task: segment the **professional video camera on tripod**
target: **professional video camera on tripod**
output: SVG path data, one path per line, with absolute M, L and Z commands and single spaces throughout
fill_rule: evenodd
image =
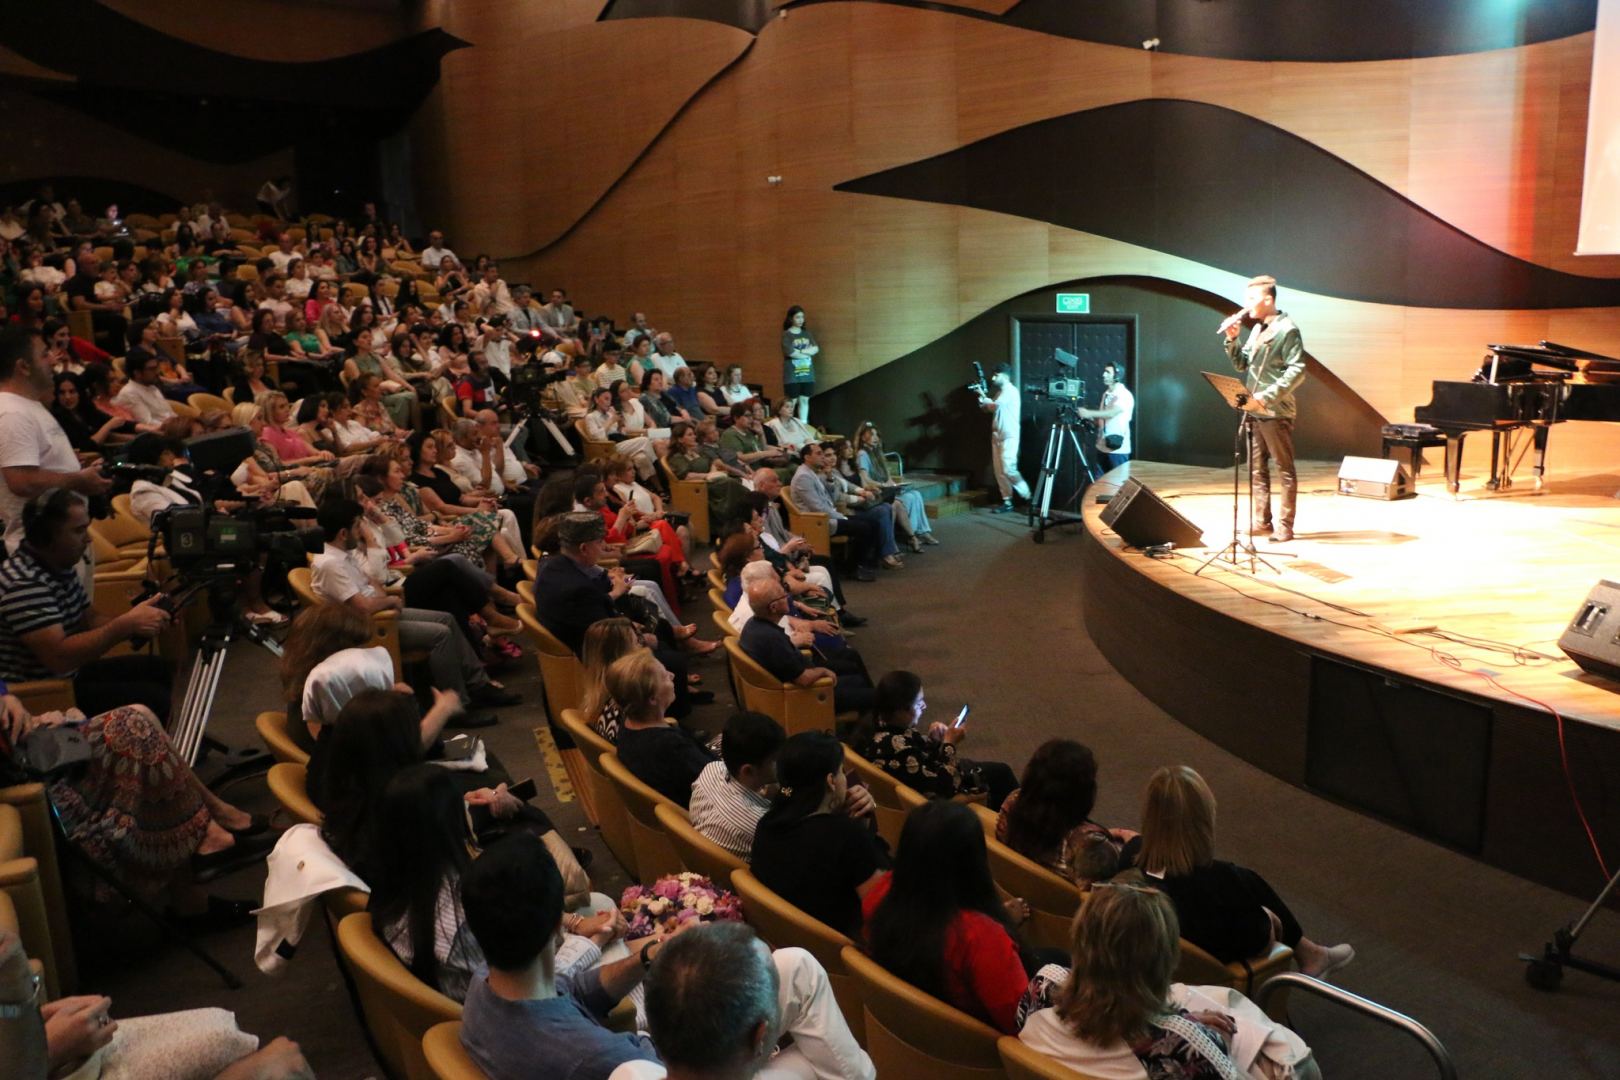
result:
M 282 646 L 261 627 L 247 619 L 241 605 L 244 581 L 270 561 L 289 567 L 303 565 L 309 550 L 295 522 L 312 518 L 314 511 L 285 505 L 251 506 L 228 512 L 215 507 L 229 492 L 229 473 L 252 452 L 252 434 L 241 428 L 192 439 L 187 444 L 200 503 L 170 506 L 153 514 L 147 554 L 147 566 L 158 565 L 157 540 L 162 536 L 165 557 L 173 572 L 166 580 L 148 580 L 139 601 L 161 593 L 160 605 L 175 615 L 201 595 L 208 603 L 209 621 L 197 645 L 183 701 L 171 718 L 169 732 L 176 750 L 187 763 L 196 766 L 206 750 L 220 753 L 226 760 L 225 773 L 252 769 L 263 763 L 264 754 L 231 755 L 222 744 L 204 735 L 230 642 L 240 637 L 253 641 L 279 658 Z
M 1048 401 L 1055 409 L 1048 431 L 1034 498 L 1030 501 L 1029 512 L 1034 541 L 1043 544 L 1045 530 L 1054 525 L 1081 521 L 1079 501 L 1087 487 L 1098 478 L 1100 472 L 1087 449 L 1087 439 L 1080 436 L 1092 430 L 1093 423 L 1079 415 L 1086 388 L 1085 380 L 1071 375 L 1058 375 L 1048 379 L 1045 387 L 1031 387 L 1028 391 L 1032 398 Z M 1084 483 L 1076 481 L 1066 509 L 1060 507 L 1056 514 L 1051 509 L 1056 483 L 1062 468 L 1066 447 L 1072 447 L 1076 464 L 1086 477 Z M 1078 358 L 1062 349 L 1055 349 L 1054 358 L 1061 368 L 1076 370 Z

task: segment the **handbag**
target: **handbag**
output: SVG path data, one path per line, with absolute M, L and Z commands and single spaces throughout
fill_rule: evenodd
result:
M 624 555 L 631 556 L 644 556 L 655 555 L 661 551 L 663 540 L 662 535 L 658 532 L 650 529 L 638 535 L 626 544 L 622 550 Z
M 23 738 L 17 748 L 18 762 L 27 772 L 46 777 L 54 776 L 92 759 L 91 748 L 80 724 L 60 724 L 38 726 Z

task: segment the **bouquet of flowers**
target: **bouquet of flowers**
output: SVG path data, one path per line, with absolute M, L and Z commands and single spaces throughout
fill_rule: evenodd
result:
M 650 886 L 631 886 L 622 893 L 619 907 L 629 926 L 625 938 L 630 941 L 673 930 L 680 924 L 691 921 L 742 921 L 741 901 L 735 894 L 716 886 L 707 877 L 689 872 L 662 877 Z

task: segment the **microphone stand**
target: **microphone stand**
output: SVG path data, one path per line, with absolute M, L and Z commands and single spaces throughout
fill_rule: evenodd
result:
M 1250 574 L 1256 573 L 1257 566 L 1264 566 L 1275 574 L 1280 572 L 1277 567 L 1265 559 L 1254 546 L 1251 538 L 1246 538 L 1239 525 L 1240 495 L 1240 473 L 1245 460 L 1245 451 L 1249 442 L 1251 411 L 1245 407 L 1252 398 L 1248 390 L 1231 377 L 1204 372 L 1204 377 L 1238 415 L 1233 447 L 1232 516 L 1232 540 L 1202 563 L 1194 573 L 1199 575 L 1217 561 L 1228 563 L 1234 568 L 1239 568 L 1246 556 Z M 1252 515 L 1253 491 L 1251 468 L 1249 496 Z

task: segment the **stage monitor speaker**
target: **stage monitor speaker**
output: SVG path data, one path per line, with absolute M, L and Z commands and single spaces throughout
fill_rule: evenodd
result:
M 1102 513 L 1101 521 L 1112 529 L 1129 545 L 1140 549 L 1168 542 L 1181 549 L 1202 546 L 1203 531 L 1139 481 L 1133 478 L 1127 480 Z
M 1390 501 L 1415 496 L 1413 485 L 1405 467 L 1399 462 L 1391 459 L 1348 456 L 1343 459 L 1338 475 L 1338 493 L 1346 495 Z
M 1591 590 L 1558 642 L 1560 649 L 1586 671 L 1620 681 L 1620 584 L 1601 579 Z

